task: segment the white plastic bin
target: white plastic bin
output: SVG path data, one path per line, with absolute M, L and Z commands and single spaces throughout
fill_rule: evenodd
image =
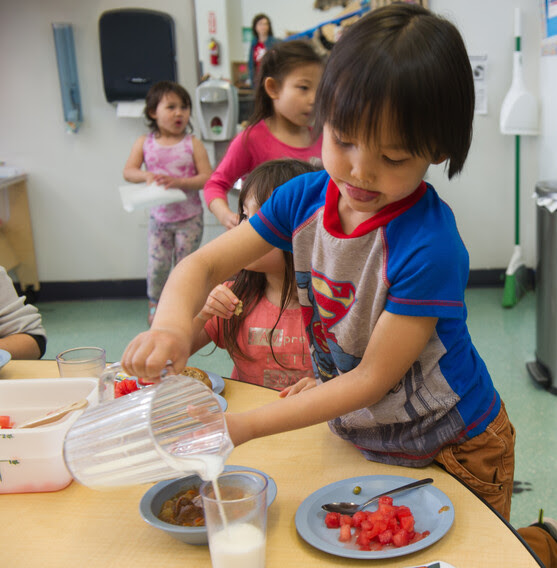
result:
M 56 409 L 84 398 L 88 400 L 90 405 L 98 404 L 98 378 L 44 379 L 34 379 L 8 380 L 0 381 L 0 415 L 9 415 L 15 427 L 11 429 L 0 429 L 0 493 L 22 493 L 56 491 L 65 488 L 73 479 L 66 467 L 63 456 L 63 445 L 66 432 L 83 411 L 75 411 L 51 424 L 39 427 L 26 429 L 18 429 L 17 424 L 38 417 Z

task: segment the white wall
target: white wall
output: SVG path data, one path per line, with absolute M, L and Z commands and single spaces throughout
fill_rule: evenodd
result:
M 541 56 L 540 73 L 540 83 L 542 114 L 542 121 L 543 127 L 540 139 L 539 164 L 539 180 L 557 180 L 557 55 Z
M 147 130 L 142 119 L 116 118 L 115 107 L 106 102 L 103 87 L 98 34 L 98 18 L 105 10 L 129 7 L 151 8 L 169 13 L 175 19 L 176 33 L 178 80 L 193 94 L 197 80 L 196 70 L 193 11 L 190 0 L 158 0 L 155 7 L 152 2 L 137 0 L 26 0 L 22 2 L 0 1 L 0 158 L 8 164 L 16 166 L 28 173 L 28 187 L 40 281 L 66 281 L 144 278 L 146 271 L 146 233 L 147 215 L 142 212 L 130 214 L 123 212 L 117 188 L 123 183 L 122 170 L 134 140 Z M 84 121 L 79 132 L 74 135 L 65 133 L 51 22 L 71 22 L 73 26 Z
M 40 280 L 44 282 L 144 278 L 146 263 L 146 213 L 127 214 L 122 210 L 116 187 L 122 183 L 122 169 L 134 139 L 146 130 L 140 119 L 116 119 L 114 107 L 104 99 L 97 28 L 101 12 L 120 7 L 148 7 L 170 13 L 176 22 L 178 79 L 193 94 L 197 80 L 194 37 L 195 25 L 191 11 L 193 0 L 126 1 L 106 0 L 0 0 L 0 159 L 27 172 Z M 453 208 L 470 253 L 472 269 L 506 267 L 512 250 L 514 210 L 514 147 L 512 137 L 501 136 L 498 127 L 499 108 L 511 81 L 514 5 L 523 8 L 523 46 L 526 81 L 531 90 L 539 94 L 541 59 L 543 72 L 551 73 L 542 83 L 544 130 L 540 138 L 522 138 L 522 244 L 528 265 L 535 265 L 535 206 L 530 196 L 538 179 L 557 176 L 554 148 L 557 129 L 557 106 L 554 95 L 557 80 L 556 57 L 540 58 L 540 23 L 537 0 L 430 0 L 430 8 L 451 18 L 461 30 L 471 54 L 488 54 L 489 115 L 476 117 L 473 146 L 463 176 L 449 183 L 438 169 L 431 171 L 431 180 Z M 51 27 L 51 21 L 73 22 L 85 123 L 77 135 L 65 134 Z M 242 22 L 248 26 L 254 13 L 267 10 L 279 36 L 284 28 L 302 30 L 335 16 L 336 12 L 312 12 L 313 0 L 282 0 L 280 4 L 267 0 L 258 0 L 249 14 L 242 12 Z M 207 227 L 207 239 L 220 231 L 214 224 Z M 279 23 L 290 14 L 296 15 L 291 26 Z M 302 19 L 311 11 L 312 21 Z M 204 4 L 226 0 L 202 0 Z M 241 0 L 243 11 L 248 0 Z M 206 221 L 215 223 L 209 214 Z
M 454 210 L 462 236 L 469 250 L 472 268 L 502 268 L 508 264 L 514 243 L 514 136 L 503 136 L 499 130 L 499 112 L 504 97 L 511 84 L 512 68 L 512 54 L 514 47 L 514 7 L 522 8 L 522 45 L 525 81 L 529 89 L 538 96 L 539 90 L 540 19 L 537 0 L 490 0 L 486 2 L 482 0 L 429 0 L 431 9 L 451 19 L 459 28 L 465 40 L 469 54 L 488 54 L 488 115 L 475 115 L 473 144 L 463 174 L 457 179 L 448 183 L 438 170 L 432 171 L 431 180 L 444 198 Z M 538 137 L 521 137 L 521 240 L 523 255 L 528 266 L 535 266 L 535 205 L 531 197 L 539 175 L 538 156 Z

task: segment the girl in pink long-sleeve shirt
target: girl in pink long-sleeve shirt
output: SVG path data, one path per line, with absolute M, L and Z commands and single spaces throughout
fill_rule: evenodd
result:
M 321 152 L 321 136 L 316 141 L 312 135 L 311 125 L 316 91 L 323 69 L 322 61 L 309 42 L 302 40 L 293 40 L 279 43 L 271 48 L 262 59 L 256 82 L 255 108 L 247 129 L 232 141 L 224 157 L 204 187 L 204 196 L 209 208 L 223 226 L 229 229 L 238 224 L 238 215 L 231 210 L 226 196 L 236 181 L 250 172 L 258 165 L 269 160 L 289 157 L 320 164 Z

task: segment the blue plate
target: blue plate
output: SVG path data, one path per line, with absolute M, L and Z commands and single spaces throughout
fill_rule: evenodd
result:
M 11 355 L 8 351 L 2 350 L 0 348 L 0 368 L 1 368 L 11 360 Z
M 224 379 L 220 376 L 214 373 L 206 371 L 206 372 L 210 379 L 212 384 L 212 389 L 214 393 L 219 394 L 224 390 L 225 384 Z
M 454 521 L 454 508 L 452 502 L 442 491 L 431 485 L 393 496 L 393 505 L 405 505 L 410 508 L 415 519 L 415 528 L 417 532 L 431 531 L 428 536 L 419 541 L 400 548 L 391 548 L 379 551 L 360 551 L 356 545 L 339 542 L 339 529 L 328 529 L 324 521 L 326 513 L 320 506 L 326 503 L 348 501 L 358 501 L 363 502 L 378 494 L 414 481 L 416 479 L 399 476 L 376 475 L 350 478 L 327 485 L 308 496 L 299 507 L 295 516 L 295 522 L 298 533 L 309 544 L 325 552 L 338 556 L 359 559 L 382 559 L 406 555 L 425 548 L 439 540 L 448 532 Z M 355 486 L 361 486 L 361 492 L 357 496 L 352 492 Z M 378 505 L 370 505 L 369 510 L 375 510 Z
M 225 398 L 218 394 L 214 393 L 215 398 L 216 397 L 223 412 L 227 410 L 228 404 Z

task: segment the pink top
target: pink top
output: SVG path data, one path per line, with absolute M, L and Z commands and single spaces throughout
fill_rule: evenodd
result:
M 215 198 L 222 198 L 226 200 L 227 194 L 237 180 L 245 176 L 259 165 L 270 160 L 289 157 L 321 165 L 321 151 L 322 139 L 321 135 L 311 146 L 299 148 L 285 144 L 272 135 L 263 119 L 235 137 L 230 144 L 224 157 L 207 182 L 204 187 L 204 196 L 208 206 Z
M 164 174 L 175 177 L 192 177 L 198 174 L 193 157 L 193 140 L 191 135 L 185 135 L 183 139 L 175 145 L 169 146 L 160 145 L 156 140 L 154 133 L 150 133 L 146 138 L 143 145 L 143 156 L 146 167 L 149 172 Z M 187 197 L 186 201 L 157 206 L 151 209 L 151 213 L 159 222 L 175 222 L 185 220 L 202 213 L 202 204 L 198 190 L 183 190 Z
M 264 297 L 247 317 L 244 321 L 237 338 L 237 342 L 242 352 L 253 358 L 252 362 L 239 357 L 235 358 L 231 378 L 245 382 L 280 390 L 304 377 L 314 375 L 300 308 L 288 309 L 284 312 L 273 334 L 273 349 L 276 357 L 286 368 L 280 366 L 274 359 L 269 346 L 269 338 L 271 330 L 279 315 L 279 308 Z M 223 348 L 222 319 L 217 329 L 217 317 L 213 316 L 205 325 L 205 329 L 217 347 Z

